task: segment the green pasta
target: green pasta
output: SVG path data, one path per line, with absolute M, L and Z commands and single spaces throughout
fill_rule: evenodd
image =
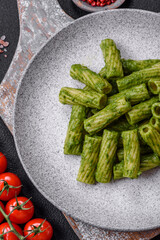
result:
M 122 117 L 114 121 L 114 122 L 107 126 L 107 129 L 110 130 L 120 132 L 128 130 L 132 130 L 133 129 L 138 128 L 138 127 L 137 123 L 136 125 L 130 125 L 126 119 L 126 117 L 125 119 L 122 115 Z
M 117 150 L 117 157 L 119 162 L 123 161 L 124 159 L 124 150 L 125 149 L 121 148 Z
M 97 109 L 93 108 L 92 110 L 91 108 L 91 112 L 94 114 L 95 114 L 100 111 L 98 110 L 100 109 Z
M 134 72 L 142 70 L 146 68 L 149 68 L 155 64 L 159 62 L 160 62 L 160 59 L 156 59 L 140 60 L 125 59 L 121 59 L 122 65 L 123 67 L 123 71 L 125 75 L 129 75 Z M 106 72 L 106 68 L 105 66 L 100 70 L 99 74 L 104 78 L 108 77 L 107 76 Z
M 112 91 L 106 95 L 111 96 L 117 93 L 118 93 L 117 82 L 116 84 L 117 79 L 109 79 L 108 81 L 112 86 Z
M 100 45 L 103 55 L 106 67 L 106 75 L 107 79 L 112 78 L 118 77 L 120 78 L 124 76 L 123 71 L 120 54 L 120 52 L 117 48 L 113 40 L 111 39 L 104 39 L 106 40 L 102 40 Z
M 114 177 L 114 180 L 124 178 L 136 179 L 143 172 L 151 169 L 160 166 L 160 59 L 135 60 L 129 59 L 121 59 L 120 51 L 112 39 L 103 39 L 100 45 L 103 55 L 105 66 L 100 70 L 99 74 L 80 64 L 72 64 L 70 71 L 70 75 L 73 79 L 78 80 L 86 85 L 83 89 L 79 89 L 68 87 L 61 88 L 59 95 L 59 101 L 63 104 L 68 104 L 73 105 L 66 136 L 64 144 L 64 154 L 81 155 L 81 161 L 77 177 L 77 181 L 88 184 L 95 184 L 96 182 L 105 183 L 109 183 Z
M 130 101 L 131 105 L 133 105 L 143 101 L 150 98 L 150 96 L 146 86 L 146 84 L 140 84 L 142 85 L 135 86 L 129 89 L 127 89 L 121 92 L 109 97 L 107 103 L 108 104 L 110 104 L 116 101 L 123 96 L 127 98 L 126 99 Z
M 153 127 L 159 132 L 160 132 L 160 119 L 156 118 L 157 117 L 152 117 L 149 122 L 149 124 Z
M 86 134 L 83 148 L 83 149 L 81 157 L 81 162 L 77 178 L 77 182 L 78 181 L 88 184 L 94 184 L 95 182 L 95 173 L 97 165 L 99 153 L 101 141 L 103 139 L 100 137 L 91 137 L 87 135 Z
M 120 92 L 126 89 L 128 89 L 134 86 L 139 85 L 143 83 L 148 83 L 149 79 L 154 77 L 156 78 L 160 77 L 160 63 L 158 63 L 152 66 L 152 67 L 141 70 L 133 73 L 123 78 L 117 80 L 117 83 L 118 89 Z
M 140 127 L 139 131 L 141 136 L 146 143 L 146 144 L 150 146 L 154 153 L 158 154 L 159 157 L 160 155 L 160 133 L 153 127 L 149 124 L 147 124 L 142 127 Z
M 71 115 L 69 123 L 66 137 L 64 145 L 64 154 L 80 155 L 82 151 L 83 142 L 84 134 L 84 120 L 86 117 L 86 107 L 79 105 L 73 105 Z
M 142 172 L 147 171 L 156 167 L 160 166 L 160 160 L 157 154 L 151 154 L 147 155 L 143 155 L 141 158 L 140 171 Z
M 109 94 L 108 92 L 108 96 L 111 96 L 117 93 L 118 93 L 117 82 L 116 84 L 117 78 L 111 78 L 106 80 L 112 85 L 112 90 Z M 106 67 L 103 67 L 99 73 L 100 76 L 106 79 Z
M 138 130 L 136 129 L 128 131 L 126 131 L 122 132 L 122 136 L 124 149 L 124 162 L 123 177 L 127 177 L 133 179 L 133 178 L 137 178 L 139 174 L 140 160 L 140 146 L 138 136 Z
M 131 105 L 123 96 L 122 98 L 117 100 L 117 102 L 110 104 L 100 111 L 91 117 L 85 120 L 84 123 L 84 127 L 87 132 L 91 134 L 97 133 L 98 132 L 104 128 L 112 122 L 117 119 L 121 116 L 127 112 L 131 109 Z
M 107 78 L 106 71 L 106 67 L 105 66 L 100 70 L 99 75 L 104 78 Z
M 121 133 L 118 143 L 118 149 L 121 148 L 123 148 L 123 140 L 121 135 L 122 135 Z M 138 124 L 132 126 L 131 124 L 131 127 L 130 127 L 127 129 L 122 130 L 122 133 L 124 131 L 138 129 Z M 139 133 L 138 132 L 140 144 L 142 146 L 146 146 L 146 144 Z
M 139 140 L 141 145 L 143 146 L 147 146 L 146 142 L 144 141 L 139 132 L 138 130 L 138 132 Z M 142 127 L 147 124 L 149 123 L 150 119 L 146 119 L 148 120 L 145 120 L 137 124 L 138 125 L 140 126 L 138 128 Z
M 160 102 L 157 102 L 153 104 L 151 109 L 152 111 L 153 116 L 159 119 L 160 119 Z
M 113 179 L 116 180 L 123 178 L 124 163 L 124 161 L 121 161 L 121 162 L 114 165 L 113 168 Z
M 151 110 L 152 104 L 156 103 L 157 101 L 158 103 L 158 97 L 155 97 L 151 98 L 151 99 L 144 102 L 142 102 L 132 107 L 132 109 L 128 112 L 126 113 L 126 117 L 128 121 L 131 125 L 133 125 L 145 119 L 149 118 L 152 114 Z
M 157 167 L 160 166 L 160 160 L 157 154 L 152 153 L 152 154 L 147 155 L 143 155 L 141 158 L 139 174 L 152 169 Z M 123 178 L 124 165 L 124 161 L 120 161 L 122 162 L 116 164 L 115 166 L 114 164 L 113 170 L 113 174 L 114 180 L 117 180 Z
M 121 59 L 123 67 L 124 74 L 127 75 L 131 74 L 133 72 L 139 71 L 144 69 L 147 68 L 148 68 L 159 62 L 160 62 L 160 59 L 154 59 L 142 60 L 138 60 L 126 59 L 128 60 L 124 59 Z
M 88 91 L 94 91 L 97 92 L 91 88 L 92 87 L 86 86 L 83 88 L 83 90 Z
M 104 93 L 106 94 L 112 91 L 112 86 L 107 80 L 103 78 L 98 74 L 92 71 L 85 66 L 83 66 L 79 64 L 75 64 L 71 66 L 70 72 L 70 76 L 74 79 L 76 79 L 80 81 L 90 87 L 96 91 L 100 93 Z
M 143 155 L 148 153 L 152 153 L 153 152 L 151 148 L 150 147 L 146 145 L 145 146 L 141 145 L 143 146 L 140 146 L 140 154 Z M 121 148 L 117 150 L 117 157 L 119 161 L 120 162 L 124 160 L 124 150 L 125 149 Z
M 101 109 L 105 107 L 106 105 L 107 100 L 107 96 L 105 94 L 101 94 L 95 91 L 87 91 L 82 89 L 78 89 L 66 87 L 62 87 L 64 88 L 61 88 L 59 96 L 59 101 L 64 104 L 81 105 L 88 107 Z
M 138 124 L 132 125 L 129 124 L 129 123 L 124 116 L 121 117 L 114 121 L 105 128 L 112 131 L 120 132 L 128 130 L 131 130 L 139 127 L 139 125 Z M 92 108 L 94 109 L 91 109 L 91 111 L 94 115 L 95 114 L 101 110 L 96 109 Z
M 123 140 L 121 134 L 120 135 L 118 143 L 118 149 L 123 147 Z
M 99 109 L 95 108 L 91 108 L 89 112 L 90 117 L 91 116 L 99 111 Z M 83 90 L 90 91 L 94 91 L 93 89 L 87 86 L 86 85 L 83 89 Z M 97 91 L 95 91 L 95 92 L 96 92 Z M 107 101 L 108 101 L 108 100 L 107 99 Z
M 160 93 L 160 78 L 153 78 L 149 80 L 148 83 L 149 90 L 154 94 L 155 94 L 155 95 Z
M 97 165 L 97 169 L 95 175 L 96 180 L 97 182 L 106 183 L 110 182 L 112 178 L 112 170 L 116 152 L 117 148 L 118 140 L 118 135 L 120 135 L 116 132 L 113 132 L 106 130 L 103 131 L 102 141 L 100 149 L 99 160 Z

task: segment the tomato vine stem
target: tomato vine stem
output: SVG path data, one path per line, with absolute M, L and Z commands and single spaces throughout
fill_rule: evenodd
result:
M 8 224 L 9 224 L 11 231 L 12 232 L 21 240 L 23 240 L 27 238 L 18 233 L 14 227 L 13 226 L 9 218 L 9 217 L 4 211 L 0 205 L 0 211 L 3 215 Z M 4 234 L 6 234 L 5 232 Z
M 21 235 L 21 234 L 17 232 L 15 228 L 13 226 L 9 218 L 10 214 L 8 216 L 2 208 L 0 205 L 0 211 L 9 225 L 9 226 L 11 230 L 8 232 L 13 232 L 19 239 L 20 240 L 24 240 L 30 235 L 33 233 L 35 237 L 38 233 L 42 233 L 46 231 L 48 229 L 46 229 L 42 231 L 41 228 L 43 224 L 46 220 L 46 219 L 37 227 L 36 228 L 33 224 L 34 229 L 29 231 L 28 235 L 25 236 L 25 237 Z M 12 212 L 15 210 L 21 208 L 19 209 L 27 210 L 27 208 L 23 208 L 23 206 L 31 199 L 28 199 L 24 204 L 23 202 L 20 206 L 18 203 L 18 206 L 14 207 L 13 211 Z M 0 240 L 1 240 L 1 236 L 2 238 L 4 234 L 5 235 L 7 232 L 0 234 Z

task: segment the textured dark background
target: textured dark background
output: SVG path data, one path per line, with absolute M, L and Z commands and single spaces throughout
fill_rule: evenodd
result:
M 125 3 L 119 8 L 130 8 L 141 9 L 148 10 L 156 12 L 160 12 L 160 0 L 126 0 Z M 87 12 L 81 10 L 71 1 L 73 0 L 58 0 L 61 6 L 66 13 L 75 19 L 85 15 Z
M 64 217 L 62 213 L 46 200 L 44 198 L 35 188 L 29 179 L 24 171 L 22 166 L 19 160 L 15 147 L 13 138 L 11 134 L 0 117 L 0 151 L 4 153 L 8 160 L 8 168 L 7 170 L 17 174 L 20 178 L 24 186 L 21 195 L 24 195 L 28 197 L 32 196 L 32 200 L 35 205 L 35 217 L 40 217 L 45 218 L 50 221 L 54 229 L 54 240 L 78 240 L 78 238 L 73 231 Z M 10 42 L 8 49 L 8 58 L 4 58 L 0 53 L 0 82 L 1 82 L 10 64 L 17 46 L 19 35 L 19 25 L 18 12 L 16 2 L 16 0 L 0 0 L 0 36 L 6 35 L 6 40 Z M 143 9 L 158 12 L 160 12 L 160 0 L 126 0 L 126 1 L 121 8 L 132 8 Z M 72 2 L 72 0 L 59 0 L 60 5 L 61 5 L 65 12 L 74 18 L 77 18 L 86 14 L 87 13 L 77 8 Z
M 4 54 L 0 54 L 0 82 L 1 82 L 9 66 L 15 52 L 17 45 L 19 37 L 19 22 L 17 6 L 16 0 L 0 0 L 0 37 L 3 35 L 7 36 L 6 37 L 6 41 L 9 41 L 10 43 L 9 47 L 7 47 L 8 54 L 7 52 L 8 57 L 6 58 L 2 55 Z

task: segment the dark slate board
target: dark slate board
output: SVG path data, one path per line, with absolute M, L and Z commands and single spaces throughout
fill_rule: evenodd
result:
M 8 69 L 14 55 L 17 45 L 19 37 L 19 31 L 20 33 L 19 26 L 19 20 L 18 13 L 17 4 L 16 0 L 0 0 L 0 37 L 3 35 L 7 36 L 6 37 L 6 42 L 7 40 L 10 44 L 8 48 L 7 49 L 8 52 L 7 53 L 8 57 L 6 58 L 2 55 L 4 54 L 0 54 L 0 82 L 2 81 Z

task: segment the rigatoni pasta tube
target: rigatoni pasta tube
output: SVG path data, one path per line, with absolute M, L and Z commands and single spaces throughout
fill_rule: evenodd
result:
M 152 117 L 149 122 L 149 124 L 153 127 L 159 132 L 160 132 L 160 119 L 156 118 L 157 117 Z
M 74 105 L 72 108 L 72 110 L 69 123 L 66 137 L 64 145 L 64 154 L 80 155 L 82 151 L 83 142 L 84 134 L 84 120 L 86 117 L 86 107 L 79 105 Z
M 159 119 L 160 119 L 160 102 L 157 102 L 153 104 L 151 108 L 153 116 Z
M 149 146 L 145 145 L 146 146 L 140 146 L 140 154 L 143 155 L 144 155 L 148 153 L 152 153 L 153 152 L 151 148 Z M 124 150 L 125 149 L 121 148 L 117 150 L 117 156 L 119 161 L 123 161 L 124 159 Z
M 93 89 L 88 86 L 85 86 L 83 89 L 83 90 L 88 91 L 94 91 Z M 95 91 L 95 92 L 96 92 L 97 91 Z
M 148 81 L 148 86 L 150 90 L 154 95 L 155 93 L 155 95 L 160 93 L 160 78 L 153 78 Z
M 149 154 L 141 156 L 141 160 L 140 169 L 141 172 L 147 171 L 154 168 L 158 166 L 160 166 L 160 160 L 157 154 L 153 153 L 155 154 Z
M 143 83 L 148 83 L 149 79 L 155 77 L 160 77 L 160 63 L 158 63 L 152 66 L 152 67 L 141 70 L 133 73 L 125 77 L 118 80 L 117 81 L 118 90 L 121 92 L 122 91 L 126 89 L 128 89 L 134 86 L 139 85 Z
M 117 82 L 116 84 L 117 78 L 111 78 L 106 80 L 112 85 L 112 90 L 109 94 L 108 92 L 108 96 L 111 96 L 117 93 L 118 93 Z M 99 74 L 100 76 L 106 79 L 107 78 L 106 73 L 106 67 L 104 67 L 100 70 Z
M 90 111 L 93 115 L 94 114 L 98 112 L 100 110 L 96 108 L 91 108 Z M 83 90 L 88 91 L 94 91 L 97 92 L 88 86 L 85 86 L 83 89 Z M 108 99 L 107 100 L 108 102 Z
M 108 81 L 112 86 L 112 91 L 106 95 L 111 96 L 117 93 L 118 93 L 117 82 L 116 84 L 117 79 L 108 79 Z
M 123 67 L 124 73 L 126 75 L 128 75 L 132 73 L 133 72 L 139 71 L 143 69 L 148 68 L 159 62 L 160 62 L 160 59 L 155 59 L 139 60 L 125 59 L 121 59 Z
M 111 78 L 118 77 L 120 78 L 124 76 L 123 71 L 120 54 L 120 52 L 117 48 L 113 40 L 111 39 L 104 39 L 106 40 L 102 40 L 100 45 L 103 55 L 106 67 L 106 75 L 107 79 Z
M 114 161 L 117 148 L 118 140 L 118 133 L 113 131 L 114 132 L 109 131 L 105 129 L 103 132 L 102 141 L 101 145 L 100 150 L 99 158 L 96 171 L 95 176 L 97 182 L 106 183 L 110 182 L 112 177 L 112 169 Z
M 127 129 L 122 130 L 122 132 L 125 131 L 136 129 L 138 129 L 139 125 L 138 127 L 138 124 L 134 125 L 129 125 L 131 126 Z M 118 143 L 118 149 L 121 148 L 123 148 L 123 142 L 121 134 L 120 135 Z M 140 145 L 142 146 L 146 146 L 146 144 L 142 138 L 140 134 L 138 134 L 139 136 Z M 114 130 L 115 132 L 115 127 Z
M 153 153 L 151 154 L 149 154 L 141 156 L 141 160 L 140 165 L 139 174 L 141 174 L 143 172 L 150 170 L 159 166 L 160 166 L 160 160 L 157 154 Z M 117 180 L 123 178 L 124 162 L 125 161 L 121 161 L 121 162 L 116 164 L 115 166 L 114 164 L 113 170 L 113 174 L 114 180 Z
M 150 96 L 146 86 L 146 84 L 140 84 L 140 85 L 132 87 L 133 88 L 128 89 L 114 95 L 109 97 L 107 103 L 108 104 L 112 103 L 116 101 L 123 96 L 127 98 L 126 99 L 130 101 L 132 106 L 133 105 L 136 104 L 150 98 Z
M 138 130 L 136 129 L 134 130 L 126 131 L 122 132 L 122 136 L 124 149 L 124 162 L 123 177 L 127 177 L 132 179 L 138 177 L 140 164 L 140 146 L 138 136 Z
M 99 153 L 101 141 L 103 139 L 100 137 L 91 137 L 87 135 L 86 134 L 83 148 L 83 149 L 81 157 L 81 161 L 79 170 L 77 178 L 77 182 L 78 181 L 88 184 L 94 184 L 95 182 L 95 173 L 97 165 Z
M 110 104 L 100 111 L 94 115 L 84 121 L 84 127 L 87 132 L 91 134 L 97 133 L 98 132 L 104 128 L 112 122 L 117 119 L 121 116 L 127 112 L 131 109 L 131 105 L 130 102 L 126 101 L 126 100 L 123 96 L 122 98 L 117 100 L 117 102 Z
M 128 121 L 131 125 L 135 124 L 150 117 L 152 115 L 151 108 L 154 103 L 158 102 L 158 97 L 154 97 L 146 101 L 140 103 L 132 107 L 132 108 L 127 114 L 126 112 L 126 117 Z
M 111 96 L 117 93 L 118 93 L 117 82 L 116 84 L 117 78 L 111 78 L 106 80 L 112 85 L 112 90 L 109 94 L 108 92 L 108 96 Z M 100 76 L 104 78 L 106 78 L 106 67 L 104 67 L 104 69 L 103 67 L 99 73 Z
M 155 59 L 139 60 L 125 59 L 121 59 L 122 64 L 123 68 L 124 75 L 128 75 L 134 72 L 142 70 L 146 68 L 149 68 L 155 64 L 159 62 L 160 62 L 160 59 Z M 104 78 L 108 77 L 107 76 L 106 71 L 106 67 L 104 67 L 100 70 L 99 74 Z
M 107 98 L 107 97 L 105 94 L 101 94 L 95 91 L 87 91 L 82 89 L 78 89 L 67 87 L 62 87 L 59 94 L 59 101 L 64 104 L 71 104 L 71 105 L 75 104 L 82 105 L 88 107 L 101 109 L 106 106 Z
M 160 133 L 153 127 L 149 124 L 147 124 L 142 127 L 140 127 L 139 131 L 141 136 L 146 143 L 146 144 L 150 146 L 154 153 L 158 154 L 159 157 L 160 155 Z
M 124 165 L 124 161 L 121 161 L 121 162 L 114 165 L 113 168 L 113 179 L 116 180 L 123 178 L 123 173 Z
M 106 74 L 106 67 L 105 66 L 100 70 L 99 74 L 101 77 L 106 78 L 107 77 Z
M 85 66 L 83 66 L 79 64 L 75 64 L 71 66 L 70 72 L 70 76 L 74 79 L 76 79 L 80 81 L 90 87 L 96 91 L 100 93 L 104 93 L 106 94 L 112 91 L 112 86 L 107 80 L 103 78 L 98 74 L 92 71 Z
M 122 116 L 122 117 L 116 120 L 106 127 L 109 131 L 110 130 L 120 132 L 134 129 L 138 127 L 138 123 L 137 125 L 130 125 L 128 121 Z
M 95 108 L 91 108 L 90 111 L 91 115 L 96 113 L 100 110 L 96 108 Z M 97 92 L 91 88 L 87 86 L 86 85 L 83 89 L 83 90 L 88 91 L 94 91 Z M 108 101 L 108 100 L 107 99 L 107 101 Z

